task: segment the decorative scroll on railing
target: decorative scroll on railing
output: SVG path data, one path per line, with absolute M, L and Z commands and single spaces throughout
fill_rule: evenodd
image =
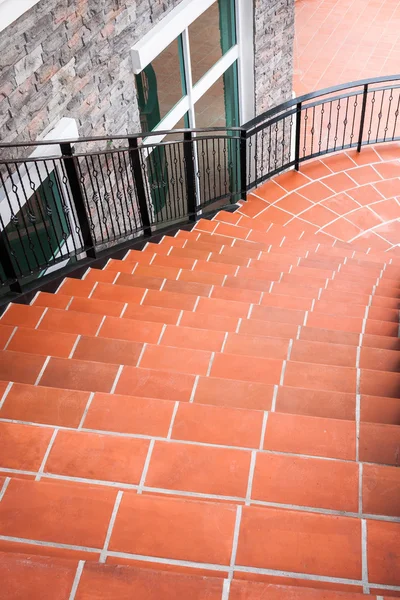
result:
M 351 147 L 360 151 L 363 145 L 400 140 L 400 75 L 340 85 L 291 100 L 259 116 L 240 128 L 226 129 L 179 130 L 108 138 L 82 138 L 74 140 L 11 144 L 1 144 L 0 171 L 0 287 L 20 291 L 22 285 L 71 261 L 96 256 L 110 247 L 144 236 L 150 236 L 165 228 L 196 220 L 200 215 L 246 198 L 246 192 L 276 174 L 293 167 L 298 169 L 303 161 Z

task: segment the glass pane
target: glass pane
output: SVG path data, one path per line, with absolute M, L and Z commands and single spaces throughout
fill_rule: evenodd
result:
M 195 104 L 195 114 L 196 128 L 223 127 L 235 127 L 239 125 L 238 112 L 238 106 L 237 71 L 237 67 L 236 62 L 229 67 L 222 77 L 217 80 Z
M 183 68 L 183 61 L 182 44 L 181 35 L 176 39 L 154 59 L 140 74 L 135 76 L 137 89 L 142 131 L 152 131 L 159 123 L 186 93 L 186 86 Z
M 234 0 L 218 0 L 209 8 L 195 21 L 188 28 L 189 33 L 192 73 L 193 83 L 195 84 L 222 56 L 226 52 L 236 43 L 235 31 L 234 8 Z

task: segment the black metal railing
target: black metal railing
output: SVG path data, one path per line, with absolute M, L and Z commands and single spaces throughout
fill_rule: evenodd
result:
M 292 167 L 299 169 L 301 162 L 336 151 L 354 148 L 360 151 L 363 145 L 399 140 L 400 75 L 341 85 L 293 99 L 262 114 L 240 128 L 181 130 L 136 135 L 10 144 L 1 144 L 0 173 L 0 286 L 19 289 L 20 285 L 67 261 L 96 256 L 109 247 L 158 233 L 164 228 L 196 220 L 200 215 L 246 198 L 246 192 L 273 176 Z

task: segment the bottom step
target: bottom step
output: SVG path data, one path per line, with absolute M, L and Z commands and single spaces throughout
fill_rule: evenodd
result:
M 98 563 L 20 554 L 0 554 L 1 600 L 185 600 L 361 600 L 363 595 L 356 592 L 345 592 L 313 588 L 277 585 L 252 581 L 226 579 L 139 568 L 122 565 L 106 565 Z M 369 595 L 370 600 L 380 600 L 383 596 Z M 391 596 L 384 596 L 388 600 Z

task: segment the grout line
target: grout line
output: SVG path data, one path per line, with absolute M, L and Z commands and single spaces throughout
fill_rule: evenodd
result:
M 32 299 L 29 303 L 30 306 L 34 305 L 34 303 L 37 297 L 39 296 L 40 292 L 39 290 L 38 292 L 36 292 Z M 86 276 L 86 273 L 89 269 L 89 267 L 85 273 Z
M 248 483 L 247 487 L 245 503 L 248 507 L 250 505 L 252 488 L 253 481 L 256 462 L 256 457 L 257 455 L 255 450 L 251 452 L 251 457 L 249 471 Z
M 359 463 L 359 502 L 358 507 L 359 517 L 363 516 L 362 515 L 362 507 L 363 503 L 362 492 L 363 470 L 363 463 Z
M 236 511 L 236 517 L 234 529 L 233 541 L 232 546 L 232 550 L 230 562 L 230 566 L 229 579 L 232 579 L 233 575 L 233 570 L 235 566 L 238 544 L 240 528 L 241 523 L 242 511 L 242 506 L 238 504 Z
M 6 477 L 4 482 L 0 490 L 0 503 L 4 495 L 11 480 L 11 478 L 10 477 Z
M 16 325 L 10 335 L 10 336 L 3 349 L 3 350 L 7 350 L 8 347 L 12 339 L 17 331 L 18 327 Z
M 237 334 L 238 334 L 241 326 L 242 320 L 242 318 L 240 318 L 239 317 L 237 326 L 235 332 Z M 399 325 L 399 332 L 400 330 L 400 323 Z M 400 310 L 399 313 L 400 315 Z M 400 338 L 400 335 L 399 336 Z
M 361 395 L 358 393 L 356 393 L 356 405 L 355 412 L 356 434 L 356 460 L 358 463 L 359 459 L 359 447 L 360 429 L 360 425 Z
M 162 291 L 164 287 L 167 282 L 167 280 L 168 279 L 164 278 L 160 286 L 159 291 Z
M 142 305 L 145 298 L 148 292 L 148 289 L 146 288 L 139 304 L 140 305 Z
M 199 380 L 200 376 L 198 375 L 196 375 L 193 387 L 189 401 L 191 403 L 193 403 L 195 395 Z
M 48 307 L 45 307 L 43 312 L 38 321 L 35 327 L 35 329 L 38 329 L 39 326 L 48 310 Z M 72 301 L 72 298 L 71 299 Z
M 359 369 L 360 365 L 360 360 L 361 348 L 359 344 L 356 349 L 356 368 Z M 364 334 L 360 334 L 360 337 L 362 341 L 362 335 Z
M 117 373 L 114 381 L 112 385 L 111 389 L 109 393 L 111 394 L 115 393 L 115 390 L 122 372 L 124 365 L 119 365 Z M 143 349 L 142 350 L 143 352 Z
M 275 282 L 273 280 L 270 285 L 268 293 L 272 293 L 272 292 L 274 285 Z
M 5 401 L 7 396 L 11 389 L 13 385 L 13 382 L 9 382 L 1 398 L 0 399 L 0 409 L 1 409 Z
M 224 335 L 224 338 L 220 351 L 222 354 L 224 351 L 225 347 L 228 337 L 228 333 L 227 331 Z
M 210 360 L 207 371 L 206 376 L 209 377 L 210 375 L 211 370 L 212 366 L 215 356 L 215 352 L 212 352 L 211 355 Z
M 208 295 L 208 298 L 211 298 L 212 293 L 214 289 L 214 285 L 211 285 L 210 291 Z
M 74 298 L 74 296 L 71 296 L 71 297 L 67 304 L 65 308 L 65 310 L 69 310 L 69 308 Z
M 173 410 L 170 424 L 166 439 L 170 440 L 171 438 L 173 427 L 175 419 L 179 405 L 179 401 L 175 401 L 175 405 Z
M 81 338 L 81 336 L 82 335 L 78 334 L 76 339 L 73 345 L 70 353 L 68 357 L 70 359 L 72 358 L 78 344 Z
M 42 367 L 34 384 L 36 386 L 38 385 L 50 360 L 50 356 L 47 356 Z
M 96 281 L 94 284 L 94 285 L 88 296 L 88 298 L 89 300 L 92 296 L 95 290 L 98 285 L 99 282 Z M 117 275 L 119 275 L 118 273 Z
M 180 268 L 178 272 L 176 277 L 176 281 L 179 280 L 180 276 L 182 272 L 182 268 Z
M 83 425 L 84 422 L 91 404 L 95 394 L 93 393 L 95 392 L 91 392 L 89 395 L 89 397 L 81 419 L 77 428 L 78 430 L 82 429 Z
M 287 361 L 285 359 L 282 364 L 282 368 L 281 372 L 279 385 L 283 385 L 284 383 L 285 372 L 286 370 L 286 365 Z
M 109 524 L 104 545 L 99 558 L 99 563 L 105 563 L 107 555 L 107 552 L 112 532 L 114 526 L 118 511 L 123 495 L 123 491 L 119 490 L 117 494 L 113 510 Z
M 293 339 L 291 339 L 289 340 L 287 356 L 286 360 L 289 361 L 290 359 L 292 349 L 293 345 Z
M 147 346 L 147 345 L 146 341 L 143 345 L 142 349 L 138 358 L 137 365 L 136 363 L 136 368 L 138 368 L 139 367 L 144 354 L 145 350 Z
M 131 274 L 134 274 L 135 271 L 139 265 L 139 264 L 137 261 L 134 265 L 133 270 L 132 268 Z
M 119 316 L 119 318 L 122 318 L 125 312 L 128 307 L 128 303 L 125 303 L 123 307 Z
M 165 324 L 163 324 L 162 329 L 160 333 L 160 335 L 157 342 L 157 345 L 159 345 L 166 329 L 167 327 L 167 325 Z
M 260 440 L 259 450 L 262 450 L 263 448 L 265 436 L 266 428 L 268 419 L 268 415 L 269 415 L 268 411 L 264 411 L 262 426 Z M 275 394 L 275 389 L 274 392 Z
M 231 580 L 229 579 L 224 579 L 223 583 L 223 587 L 221 600 L 229 600 L 230 590 Z
M 154 446 L 156 440 L 152 439 L 151 438 L 149 445 L 147 454 L 142 473 L 141 477 L 137 491 L 138 495 L 142 493 L 149 466 Z
M 48 446 L 39 469 L 35 478 L 35 481 L 40 481 L 41 477 L 43 474 L 45 466 L 53 445 L 58 432 L 58 428 L 55 428 L 52 435 Z
M 77 591 L 80 580 L 85 563 L 85 561 L 83 560 L 79 560 L 74 580 L 72 586 L 70 594 L 68 600 L 75 600 L 76 592 Z
M 197 296 L 196 300 L 194 304 L 192 312 L 195 312 L 199 303 L 200 299 L 200 296 Z
M 250 319 L 253 308 L 253 306 L 255 305 L 251 304 L 250 305 L 247 316 L 247 317 L 245 318 Z
M 361 519 L 361 540 L 362 562 L 362 573 L 363 593 L 369 594 L 368 577 L 368 572 L 367 549 L 367 524 L 365 519 Z
M 304 320 L 302 325 L 305 326 L 307 325 L 307 323 L 309 311 L 306 311 L 304 316 Z
M 296 340 L 299 340 L 300 338 L 301 333 L 302 325 L 299 325 L 297 331 Z
M 106 315 L 104 315 L 96 332 L 94 337 L 97 337 L 99 334 L 104 323 L 106 319 Z
M 115 275 L 115 276 L 112 282 L 113 285 L 116 284 L 121 274 L 122 273 L 117 272 Z
M 176 323 L 176 326 L 179 326 L 184 313 L 184 312 L 185 311 L 181 310 Z
M 274 390 L 271 405 L 271 412 L 274 412 L 276 409 L 276 403 L 279 386 L 276 383 L 274 386 Z

